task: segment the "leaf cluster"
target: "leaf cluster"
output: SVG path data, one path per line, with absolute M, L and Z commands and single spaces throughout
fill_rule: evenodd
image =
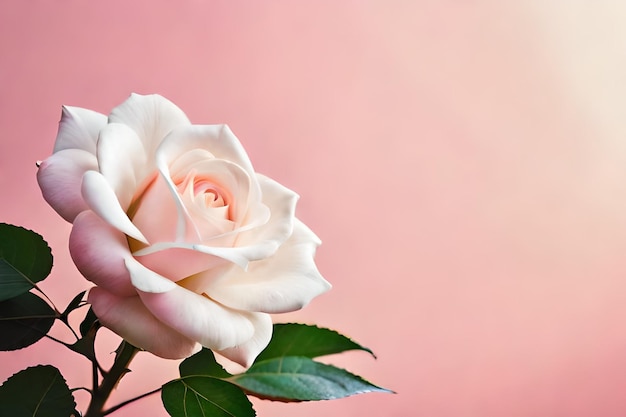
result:
M 373 355 L 369 349 L 332 330 L 303 324 L 291 323 L 287 324 L 275 324 L 271 342 L 246 372 L 234 375 L 229 374 L 216 360 L 214 354 L 207 348 L 182 362 L 179 368 L 180 378 L 163 385 L 162 398 L 165 408 L 172 417 L 214 416 L 245 417 L 255 416 L 255 411 L 246 396 L 285 402 L 292 402 L 336 399 L 362 393 L 391 391 L 375 385 L 356 375 L 334 366 L 315 361 L 316 357 L 344 352 L 350 350 L 363 350 Z
M 51 250 L 43 237 L 33 231 L 0 222 L 0 335 L 0 351 L 12 351 L 32 345 L 47 335 L 56 319 L 67 323 L 67 317 L 70 312 L 80 306 L 84 293 L 79 294 L 62 313 L 58 311 L 39 295 L 45 296 L 36 285 L 50 275 L 53 264 L 53 258 Z M 48 365 L 38 365 L 19 372 L 7 379 L 0 387 L 0 416 L 25 417 L 51 417 L 76 415 L 74 398 L 62 375 L 55 367 Z

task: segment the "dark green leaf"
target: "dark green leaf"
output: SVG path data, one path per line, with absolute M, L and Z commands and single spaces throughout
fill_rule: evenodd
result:
M 67 316 L 73 311 L 81 306 L 81 303 L 86 292 L 87 291 L 83 291 L 76 295 L 68 305 L 65 310 L 61 315 L 61 318 L 67 320 Z
M 362 350 L 374 355 L 371 350 L 356 343 L 347 337 L 342 335 L 335 331 L 325 328 L 320 328 L 316 326 L 296 323 L 290 323 L 286 324 L 275 324 L 272 338 L 269 344 L 261 354 L 257 357 L 256 363 L 267 359 L 276 358 L 287 356 L 303 356 L 311 358 L 338 353 L 349 350 Z
M 86 336 L 92 329 L 95 336 L 95 331 L 99 328 L 99 321 L 92 308 L 89 308 L 84 319 L 81 323 L 79 327 L 80 332 L 82 336 Z
M 179 365 L 180 377 L 195 376 L 210 376 L 218 378 L 226 378 L 231 376 L 215 359 L 213 352 L 207 348 L 203 348 L 201 351 L 186 359 Z
M 48 276 L 51 270 L 53 260 L 51 250 L 45 240 L 35 232 L 9 224 L 0 223 L 0 301 L 6 300 L 29 291 L 35 284 Z
M 0 351 L 6 351 L 20 349 L 36 342 L 47 334 L 51 327 L 55 319 L 55 312 L 46 302 L 34 294 L 27 292 L 11 299 L 0 302 Z
M 164 385 L 161 394 L 164 406 L 171 417 L 254 417 L 256 413 L 247 397 L 241 389 L 234 385 L 224 381 L 210 377 L 193 376 L 172 381 Z
M 325 400 L 341 398 L 352 395 L 371 392 L 390 392 L 390 391 L 372 384 L 360 377 L 338 368 L 317 362 L 305 357 L 285 357 L 260 362 L 254 365 L 245 373 L 234 376 L 228 379 L 245 390 L 248 394 L 261 398 L 282 401 L 296 401 Z
M 71 415 L 76 406 L 70 390 L 58 369 L 49 365 L 40 365 L 28 368 L 13 375 L 0 386 L 0 416 L 21 417 L 67 417 Z

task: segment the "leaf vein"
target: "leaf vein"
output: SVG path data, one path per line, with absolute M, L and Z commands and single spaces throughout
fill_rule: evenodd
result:
M 44 392 L 36 406 L 36 407 L 33 413 L 33 417 L 35 417 L 36 416 L 39 409 L 39 408 L 44 401 L 45 398 L 47 394 L 51 389 L 54 384 L 55 380 L 56 382 L 57 375 L 55 374 L 52 379 L 50 383 Z

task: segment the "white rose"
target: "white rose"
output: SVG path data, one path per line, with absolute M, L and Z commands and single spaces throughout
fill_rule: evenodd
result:
M 271 339 L 272 327 L 270 314 L 298 310 L 331 286 L 318 272 L 313 259 L 319 240 L 314 233 L 295 217 L 297 194 L 255 171 L 243 147 L 226 125 L 192 125 L 182 111 L 171 102 L 158 95 L 142 96 L 134 94 L 107 116 L 82 108 L 64 107 L 53 155 L 42 163 L 37 176 L 44 198 L 64 218 L 73 224 L 70 240 L 70 251 L 75 264 L 84 276 L 98 286 L 90 290 L 88 300 L 102 324 L 133 344 L 164 358 L 188 357 L 201 344 L 247 367 Z

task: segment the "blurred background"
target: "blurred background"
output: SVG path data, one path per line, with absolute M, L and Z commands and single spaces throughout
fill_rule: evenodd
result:
M 66 249 L 70 227 L 45 204 L 35 180 L 35 161 L 50 156 L 63 103 L 107 113 L 132 92 L 162 94 L 180 106 L 195 124 L 227 123 L 244 144 L 256 168 L 301 194 L 297 214 L 325 241 L 317 254 L 318 266 L 335 288 L 301 312 L 276 318 L 277 322 L 295 320 L 335 328 L 374 350 L 377 360 L 360 351 L 326 359 L 398 393 L 362 395 L 336 401 L 296 404 L 254 401 L 259 416 L 527 417 L 532 416 L 621 416 L 626 414 L 626 256 L 626 76 L 626 4 L 610 1 L 561 0 L 512 2 L 477 0 L 261 2 L 209 0 L 109 2 L 2 0 L 0 6 L 0 220 L 41 232 L 54 250 L 55 268 L 42 287 L 61 308 L 89 284 L 77 273 Z M 59 366 L 71 387 L 90 386 L 89 362 L 49 341 L 19 351 L 0 354 L 0 381 L 36 362 Z M 138 355 L 111 404 L 152 389 L 177 376 L 177 362 L 160 360 L 146 353 Z M 167 416 L 157 395 L 125 407 L 113 416 Z M 109 358 L 117 339 L 102 331 L 100 357 Z M 87 396 L 76 394 L 83 405 Z

